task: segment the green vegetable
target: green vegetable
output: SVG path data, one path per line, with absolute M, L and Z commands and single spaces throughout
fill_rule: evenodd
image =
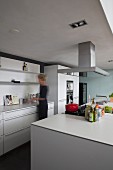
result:
M 105 106 L 105 113 L 112 113 L 112 107 L 108 106 Z
M 109 97 L 113 97 L 113 92 L 110 96 L 109 94 Z

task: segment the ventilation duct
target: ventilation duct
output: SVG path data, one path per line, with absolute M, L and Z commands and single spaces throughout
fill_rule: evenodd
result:
M 96 66 L 95 50 L 95 45 L 91 42 L 86 42 L 78 44 L 78 67 L 73 68 L 69 69 L 61 69 L 57 71 L 60 73 L 67 73 L 71 74 L 69 73 L 80 72 L 94 72 L 100 74 L 104 76 L 108 76 L 109 74 L 109 73 L 97 67 Z

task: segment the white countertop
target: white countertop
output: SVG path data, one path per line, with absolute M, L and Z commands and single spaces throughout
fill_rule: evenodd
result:
M 19 110 L 31 107 L 34 107 L 38 104 L 34 103 L 30 103 L 28 104 L 23 104 L 17 105 L 19 104 L 15 105 L 1 106 L 0 107 L 0 112 L 7 112 L 15 110 Z
M 32 107 L 38 106 L 40 104 L 37 102 L 33 102 L 35 103 L 30 103 L 22 104 L 18 105 L 20 104 L 15 105 L 1 106 L 0 107 L 0 112 L 7 112 L 15 110 L 19 110 L 27 108 Z M 54 103 L 52 101 L 48 101 L 48 105 L 50 103 Z
M 106 113 L 104 117 L 102 117 L 100 121 L 92 123 L 85 120 L 85 118 L 83 117 L 72 115 L 62 114 L 58 114 L 42 120 L 32 123 L 32 125 L 38 126 L 56 131 L 64 133 L 75 136 L 91 140 L 99 142 L 106 144 L 113 145 L 113 114 Z

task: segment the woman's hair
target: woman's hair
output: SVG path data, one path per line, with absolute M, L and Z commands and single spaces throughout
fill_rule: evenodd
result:
M 43 81 L 46 81 L 46 75 L 41 73 L 41 74 L 38 75 L 38 78 Z

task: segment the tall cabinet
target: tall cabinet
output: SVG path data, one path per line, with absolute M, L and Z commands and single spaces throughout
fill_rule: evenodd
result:
M 53 65 L 49 66 L 46 66 L 45 68 L 45 72 L 47 75 L 47 82 L 49 86 L 49 91 L 48 100 L 53 101 L 54 101 L 55 109 L 55 114 L 60 113 L 64 113 L 65 111 L 65 107 L 67 99 L 67 81 L 73 81 L 73 101 L 74 103 L 78 103 L 79 101 L 78 102 L 79 96 L 79 77 L 77 72 L 76 75 L 77 76 L 74 76 L 58 73 L 58 69 L 62 69 L 63 68 L 65 69 L 66 67 L 58 65 Z

